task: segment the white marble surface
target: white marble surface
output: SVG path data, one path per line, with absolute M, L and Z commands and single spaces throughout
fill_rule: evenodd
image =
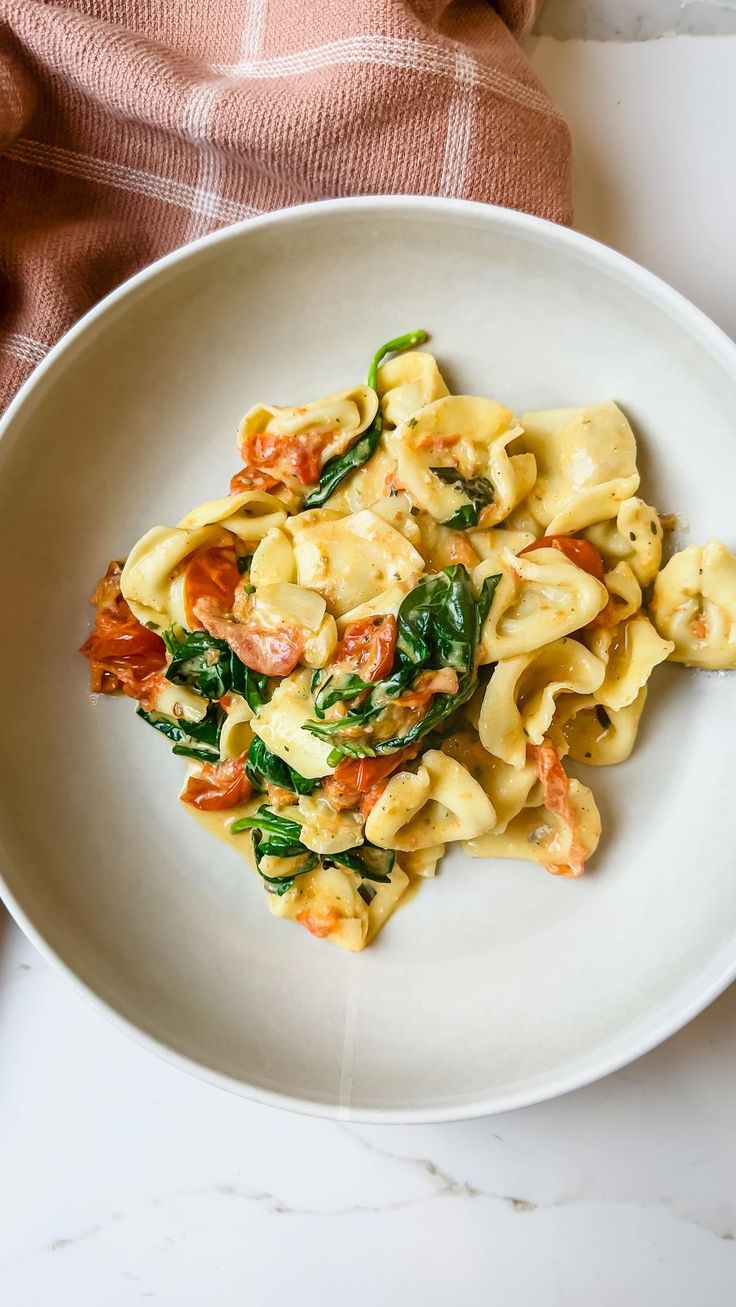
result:
M 0 910 L 0 1299 L 4 1307 L 128 1307 L 149 1300 L 171 1307 L 280 1307 L 284 1303 L 391 1307 L 409 1302 L 515 1307 L 652 1307 L 727 1307 L 736 1297 L 736 987 L 678 1036 L 631 1068 L 563 1100 L 486 1121 L 432 1128 L 354 1127 L 293 1117 L 231 1098 L 174 1070 L 136 1047 L 98 1017 L 46 966 Z M 646 263 L 682 289 L 736 336 L 733 233 L 736 229 L 736 184 L 729 160 L 736 107 L 736 41 L 727 36 L 680 37 L 644 42 L 535 39 L 529 45 L 535 66 L 568 116 L 577 147 L 577 225 Z
M 536 22 L 536 33 L 565 40 L 579 38 L 598 40 L 641 41 L 672 35 L 736 34 L 736 0 L 547 0 Z

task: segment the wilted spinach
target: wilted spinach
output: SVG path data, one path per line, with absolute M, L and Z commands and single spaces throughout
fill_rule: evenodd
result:
M 430 469 L 440 480 L 458 489 L 469 499 L 469 503 L 460 507 L 443 525 L 462 530 L 477 525 L 481 509 L 493 501 L 495 494 L 493 484 L 485 477 L 464 478 L 455 467 L 438 467 Z
M 139 705 L 136 712 L 143 720 L 174 742 L 173 752 L 178 755 L 192 757 L 205 762 L 218 762 L 220 757 L 219 742 L 224 714 L 219 710 L 210 710 L 201 722 L 191 722 L 180 719 L 175 720 L 162 714 L 146 712 Z
M 465 565 L 456 564 L 435 575 L 424 578 L 404 599 L 398 612 L 396 656 L 391 677 L 371 685 L 360 707 L 334 722 L 307 722 L 303 728 L 334 746 L 328 758 L 329 765 L 334 766 L 344 757 L 370 757 L 393 752 L 414 742 L 435 728 L 445 718 L 469 700 L 478 684 L 475 662 L 476 650 L 499 577 L 486 577 L 477 600 Z M 358 726 L 365 726 L 409 686 L 421 670 L 438 670 L 447 666 L 458 673 L 458 690 L 453 694 L 435 694 L 426 713 L 403 734 L 384 740 L 363 741 L 346 734 Z M 322 690 L 330 690 L 327 681 Z
M 163 636 L 172 661 L 164 674 L 173 684 L 185 684 L 210 700 L 217 701 L 231 691 L 242 695 L 254 711 L 268 700 L 268 678 L 245 666 L 225 641 L 217 639 L 203 630 L 186 631 L 172 627 Z
M 257 789 L 265 789 L 265 782 L 269 782 L 280 787 L 301 795 L 310 795 L 318 784 L 318 780 L 306 778 L 269 750 L 263 741 L 256 735 L 250 746 L 246 762 L 246 774 Z
M 373 422 L 345 452 L 328 460 L 322 469 L 318 485 L 305 499 L 304 508 L 310 509 L 322 506 L 334 492 L 349 472 L 367 463 L 377 449 L 383 426 L 380 406 Z M 421 329 L 398 337 L 381 346 L 376 352 L 368 370 L 367 385 L 376 391 L 378 369 L 383 360 L 390 354 L 404 351 L 428 340 L 428 334 Z

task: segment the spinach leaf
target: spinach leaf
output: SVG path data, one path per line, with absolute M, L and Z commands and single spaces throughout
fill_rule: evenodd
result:
M 318 484 L 304 500 L 304 509 L 310 509 L 322 506 L 334 492 L 349 472 L 367 463 L 377 449 L 383 426 L 380 406 L 370 427 L 344 453 L 330 458 L 322 469 Z M 367 385 L 377 391 L 377 375 L 380 364 L 388 355 L 410 349 L 426 341 L 429 336 L 422 329 L 398 337 L 381 346 L 376 352 L 368 370 Z
M 410 663 L 417 667 L 429 666 L 435 669 L 449 666 L 462 675 L 472 668 L 479 631 L 476 601 L 468 572 L 463 564 L 456 564 L 433 576 L 425 577 L 404 599 L 399 609 L 397 624 L 397 656 L 400 664 Z
M 479 598 L 475 598 L 469 574 L 463 564 L 457 564 L 436 575 L 424 578 L 404 599 L 398 613 L 395 669 L 391 678 L 373 685 L 360 709 L 332 722 L 307 722 L 304 728 L 334 746 L 328 758 L 329 766 L 336 766 L 343 757 L 371 757 L 393 752 L 420 739 L 471 698 L 478 684 L 475 662 L 476 651 L 484 622 L 488 614 L 499 576 L 484 579 Z M 344 734 L 358 726 L 364 727 L 425 668 L 435 670 L 449 666 L 458 673 L 459 683 L 456 694 L 435 694 L 426 714 L 412 724 L 404 734 L 383 740 L 363 740 Z
M 298 823 L 280 816 L 262 805 L 253 816 L 240 819 L 232 823 L 228 830 L 235 834 L 248 830 L 253 830 L 253 844 L 256 867 L 270 892 L 282 895 L 292 888 L 296 877 L 312 870 L 319 864 L 319 857 L 307 849 L 300 840 L 301 827 Z M 276 877 L 269 876 L 261 869 L 262 861 L 265 856 L 293 859 L 295 865 L 285 875 Z
M 246 774 L 257 789 L 265 788 L 264 782 L 268 782 L 301 795 L 310 795 L 318 784 L 318 780 L 305 778 L 281 759 L 271 752 L 259 737 L 255 736 L 250 746 L 246 762 Z
M 383 883 L 389 883 L 396 856 L 394 850 L 384 850 L 367 842 L 362 845 L 339 853 L 334 853 L 322 858 L 323 865 L 328 866 L 333 863 L 344 866 L 353 871 L 363 879 Z
M 469 499 L 469 503 L 460 507 L 444 524 L 448 527 L 463 529 L 477 525 L 481 509 L 494 500 L 495 492 L 493 484 L 485 477 L 464 478 L 455 467 L 439 467 L 430 469 L 432 473 L 445 483 L 453 486 L 459 490 Z
M 143 720 L 174 742 L 174 752 L 180 755 L 193 757 L 201 761 L 212 762 L 219 762 L 219 741 L 223 718 L 221 711 L 209 711 L 201 722 L 189 722 L 182 719 L 175 720 L 162 714 L 145 712 L 139 705 L 136 712 Z
M 230 689 L 243 697 L 254 712 L 269 700 L 269 682 L 267 676 L 257 672 L 243 664 L 234 652 L 230 649 Z
M 265 805 L 261 805 L 253 816 L 240 819 L 232 823 L 229 829 L 234 835 L 250 829 L 253 833 L 253 844 L 256 866 L 269 891 L 282 895 L 292 888 L 297 877 L 315 869 L 320 864 L 325 867 L 336 865 L 343 866 L 357 875 L 364 881 L 388 883 L 395 860 L 395 851 L 381 849 L 368 843 L 340 853 L 320 856 L 307 849 L 300 839 L 301 829 L 299 823 L 274 813 Z M 262 861 L 266 855 L 293 860 L 294 866 L 280 876 L 270 876 L 262 870 Z M 369 903 L 372 896 L 364 899 Z
M 283 817 L 273 812 L 265 805 L 261 805 L 252 816 L 241 818 L 234 822 L 229 827 L 230 832 L 236 834 L 249 829 L 259 829 L 267 832 L 288 843 L 299 843 L 301 828 L 298 822 Z
M 210 700 L 217 701 L 231 690 L 243 696 L 254 711 L 268 700 L 268 678 L 245 666 L 226 642 L 213 637 L 203 630 L 187 631 L 172 627 L 163 634 L 172 661 L 164 674 L 173 684 L 186 684 Z
M 218 700 L 229 691 L 231 680 L 229 647 L 224 641 L 216 639 L 203 630 L 184 632 L 184 641 L 174 643 L 175 638 L 170 630 L 167 644 L 172 654 L 171 662 L 165 673 L 168 680 L 175 684 L 186 684 L 211 700 Z

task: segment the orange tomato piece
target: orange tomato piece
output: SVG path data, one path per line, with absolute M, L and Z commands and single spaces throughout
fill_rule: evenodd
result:
M 202 625 L 195 612 L 197 601 L 203 598 L 215 600 L 222 612 L 231 612 L 235 593 L 241 578 L 234 549 L 227 547 L 213 547 L 196 552 L 187 563 L 184 578 L 184 607 L 189 629 L 201 629 Z
M 364 797 L 376 787 L 385 788 L 385 784 L 392 773 L 397 770 L 405 759 L 415 756 L 417 748 L 409 747 L 381 757 L 358 759 L 345 758 L 339 763 L 332 776 L 325 778 L 322 783 L 322 794 L 336 811 L 358 807 Z
M 340 915 L 335 908 L 321 909 L 306 908 L 295 917 L 298 923 L 302 925 L 313 935 L 318 938 L 326 938 L 335 930 L 340 920 Z
M 257 468 L 251 467 L 245 467 L 231 477 L 229 490 L 231 495 L 251 490 L 257 490 L 267 492 L 272 490 L 280 484 L 279 478 Z
M 122 692 L 146 704 L 158 686 L 161 671 L 167 662 L 163 640 L 136 619 L 120 591 L 121 564 L 113 561 L 95 589 L 92 600 L 97 610 L 94 630 L 79 650 L 91 664 L 91 690 L 95 693 L 111 693 Z
M 246 758 L 245 753 L 237 758 L 225 760 L 214 764 L 204 764 L 200 775 L 190 777 L 181 798 L 184 802 L 202 811 L 216 811 L 229 809 L 237 806 L 246 800 L 251 794 L 252 786 L 245 773 L 244 766 Z
M 582 875 L 585 870 L 586 851 L 580 840 L 578 818 L 569 797 L 569 782 L 556 748 L 548 739 L 538 746 L 529 746 L 537 767 L 537 773 L 542 785 L 544 804 L 549 811 L 559 815 L 572 832 L 568 864 L 550 864 L 549 870 L 556 874 L 574 877 Z
M 363 680 L 373 682 L 383 679 L 390 674 L 393 664 L 397 632 L 397 621 L 393 615 L 383 615 L 359 620 L 348 625 L 334 657 L 333 662 L 350 663 Z
M 434 695 L 440 693 L 453 694 L 457 693 L 459 686 L 458 674 L 452 668 L 444 668 L 438 670 L 421 672 L 417 677 L 412 688 L 396 698 L 393 702 L 394 707 L 406 707 L 414 709 L 426 709 Z
M 218 610 L 217 600 L 202 598 L 197 601 L 195 615 L 200 625 L 211 635 L 226 642 L 244 665 L 267 676 L 286 676 L 294 669 L 303 651 L 305 642 L 304 634 L 299 628 L 285 626 L 277 630 L 269 631 L 221 616 Z
M 256 433 L 247 437 L 242 446 L 240 452 L 247 467 L 261 470 L 268 469 L 278 474 L 295 476 L 304 486 L 316 484 L 319 480 L 322 463 L 322 457 L 325 447 L 334 440 L 335 434 L 334 430 L 312 429 L 285 435 L 266 432 Z M 350 438 L 348 433 L 345 440 L 346 445 Z
M 590 541 L 567 535 L 552 535 L 535 541 L 520 551 L 522 555 L 541 548 L 554 548 L 561 552 L 576 565 L 602 582 L 605 571 L 604 561 L 598 549 Z

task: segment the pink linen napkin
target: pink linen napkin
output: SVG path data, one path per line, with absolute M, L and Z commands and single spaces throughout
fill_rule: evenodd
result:
M 564 222 L 571 219 L 571 151 L 567 128 L 535 78 L 513 36 L 529 27 L 541 0 L 388 0 L 65 0 L 0 0 L 0 409 L 66 328 L 123 279 L 162 254 L 216 228 L 276 208 L 319 198 L 370 193 L 419 193 L 464 197 L 501 204 Z

